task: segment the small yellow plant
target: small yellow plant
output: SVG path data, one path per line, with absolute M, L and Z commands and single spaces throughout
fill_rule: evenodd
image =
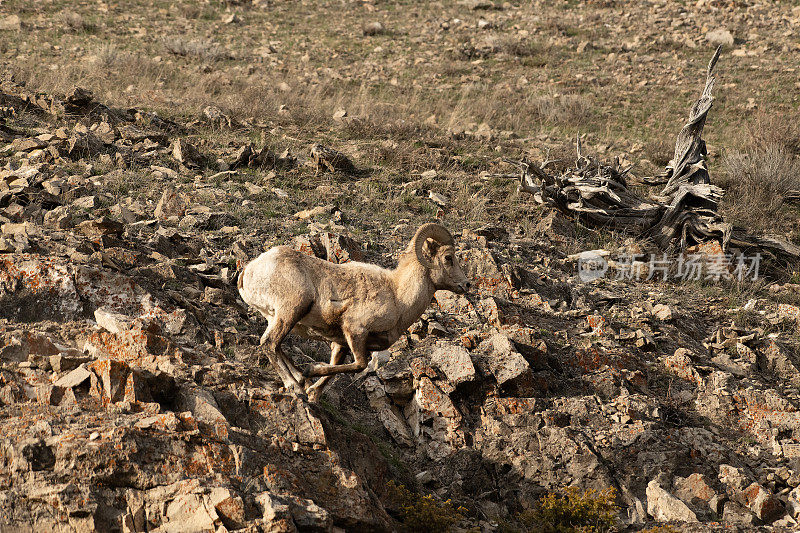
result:
M 617 509 L 614 503 L 616 492 L 612 487 L 599 492 L 592 489 L 582 491 L 577 487 L 572 486 L 557 492 L 550 493 L 542 497 L 535 509 L 523 512 L 518 519 L 531 531 L 535 530 L 545 533 L 603 533 L 609 531 L 614 526 Z
M 468 510 L 463 507 L 454 507 L 451 500 L 439 501 L 432 495 L 423 495 L 409 491 L 404 485 L 389 481 L 388 486 L 390 495 L 399 501 L 403 525 L 411 532 L 447 533 L 452 525 L 456 524 L 464 518 L 462 514 Z

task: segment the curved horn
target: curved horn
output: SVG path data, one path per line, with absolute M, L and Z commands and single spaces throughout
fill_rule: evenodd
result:
M 424 255 L 422 252 L 424 244 L 429 237 L 443 245 L 454 245 L 454 239 L 448 230 L 439 224 L 432 223 L 428 223 L 421 226 L 417 231 L 412 241 L 416 256 L 421 265 L 427 268 L 432 268 L 433 266 Z

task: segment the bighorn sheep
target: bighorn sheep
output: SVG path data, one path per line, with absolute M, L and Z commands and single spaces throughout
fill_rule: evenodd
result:
M 445 289 L 460 294 L 470 289 L 471 284 L 464 274 L 455 255 L 453 236 L 442 225 L 429 223 L 420 227 L 399 260 L 397 268 L 393 270 L 358 262 L 335 264 L 298 252 L 286 245 L 272 248 L 245 266 L 238 279 L 238 288 L 243 300 L 267 318 L 268 325 L 261 339 L 273 367 L 277 370 L 287 389 L 307 393 L 311 402 L 318 399 L 332 374 L 347 372 L 359 372 L 367 366 L 370 352 L 388 349 L 419 318 L 429 304 L 436 290 Z M 315 364 L 307 368 L 304 375 L 282 351 L 280 345 L 290 331 L 308 338 L 331 342 L 330 364 Z M 354 363 L 340 364 L 348 349 L 353 353 Z M 306 386 L 305 377 L 321 377 L 314 384 Z

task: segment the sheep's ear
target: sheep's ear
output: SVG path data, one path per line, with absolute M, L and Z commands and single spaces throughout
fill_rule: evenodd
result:
M 435 239 L 427 238 L 423 246 L 423 253 L 425 257 L 432 261 L 436 254 L 440 246 L 440 242 L 439 244 Z

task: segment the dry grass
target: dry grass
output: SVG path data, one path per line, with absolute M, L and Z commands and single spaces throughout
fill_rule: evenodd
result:
M 254 140 L 303 156 L 312 142 L 322 142 L 350 154 L 369 180 L 345 203 L 353 213 L 379 205 L 381 225 L 437 215 L 427 197 L 410 195 L 399 187 L 430 168 L 440 175 L 425 186 L 451 199 L 444 218 L 457 225 L 470 226 L 490 221 L 530 227 L 536 219 L 531 199 L 516 194 L 514 184 L 480 179 L 480 172 L 509 172 L 503 161 L 526 155 L 538 159 L 566 144 L 568 162 L 574 160 L 573 136 L 586 133 L 586 149 L 608 160 L 637 142 L 656 167 L 662 167 L 671 155 L 674 138 L 701 83 L 708 51 L 652 42 L 630 54 L 620 50 L 605 23 L 612 8 L 582 1 L 543 6 L 521 3 L 486 12 L 471 12 L 456 0 L 416 4 L 413 12 L 395 2 L 361 4 L 270 2 L 268 8 L 256 8 L 253 3 L 140 0 L 127 4 L 124 12 L 95 10 L 88 4 L 45 3 L 34 10 L 23 0 L 7 0 L 3 8 L 21 16 L 31 36 L 21 41 L 12 33 L 0 34 L 0 53 L 32 90 L 64 95 L 74 85 L 84 86 L 110 106 L 143 108 L 184 122 L 201 116 L 205 106 L 216 105 L 244 127 L 199 129 L 215 157 L 227 157 L 237 147 Z M 750 121 L 737 108 L 756 87 L 766 86 L 767 70 L 750 69 L 751 60 L 724 56 L 718 93 L 727 99 L 711 113 L 708 142 L 723 147 Z M 318 184 L 338 185 L 336 176 L 320 178 L 305 168 L 277 172 L 273 185 L 288 189 L 294 203 L 267 207 L 282 214 L 324 198 L 314 192 Z M 769 126 L 786 153 L 795 153 L 800 134 Z M 380 20 L 386 31 L 380 35 L 363 35 L 364 24 Z M 734 89 L 723 84 L 743 72 L 748 73 Z M 790 100 L 786 91 L 769 94 L 773 100 Z M 367 222 L 378 209 L 369 209 L 357 218 Z M 339 108 L 347 111 L 346 120 L 332 118 Z M 731 190 L 729 202 L 749 194 Z M 479 18 L 492 23 L 480 29 Z M 235 13 L 240 22 L 225 22 Z M 637 61 L 646 53 L 653 61 Z M 635 85 L 646 77 L 647 87 Z M 720 171 L 712 167 L 712 180 Z
M 552 94 L 554 95 L 543 96 L 534 100 L 535 109 L 537 113 L 546 124 L 568 124 L 579 127 L 585 124 L 588 117 L 591 106 L 588 98 L 582 95 L 568 94 Z
M 195 40 L 182 37 L 170 37 L 163 40 L 165 49 L 170 53 L 178 56 L 199 58 L 210 61 L 216 61 L 229 58 L 231 57 L 231 53 L 221 46 L 211 41 L 205 40 Z
M 92 23 L 88 21 L 79 13 L 71 11 L 62 13 L 61 18 L 61 22 L 65 31 L 77 33 L 91 32 L 96 30 L 96 26 Z
M 796 213 L 784 213 L 786 206 L 784 200 L 789 191 L 800 190 L 800 158 L 786 150 L 786 147 L 779 144 L 768 144 L 764 146 L 754 147 L 741 151 L 735 149 L 726 155 L 723 162 L 724 179 L 722 185 L 726 189 L 725 206 L 726 215 L 733 221 L 753 230 L 772 232 L 782 229 L 786 222 L 787 217 L 796 218 Z

